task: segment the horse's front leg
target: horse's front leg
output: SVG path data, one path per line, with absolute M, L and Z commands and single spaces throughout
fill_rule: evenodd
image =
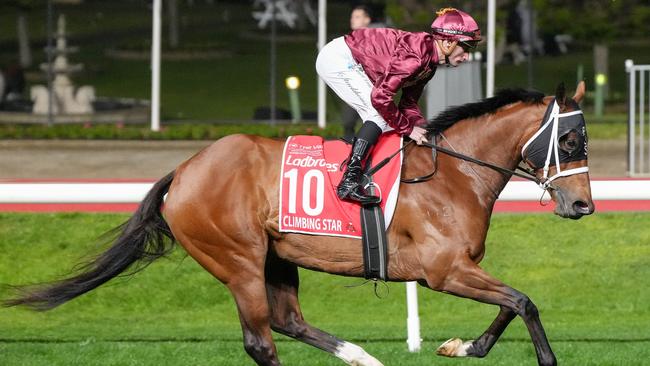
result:
M 476 357 L 484 357 L 496 342 L 512 319 L 517 315 L 522 318 L 528 329 L 535 348 L 539 365 L 556 365 L 557 361 L 549 343 L 539 317 L 538 310 L 532 301 L 524 294 L 502 283 L 488 274 L 470 259 L 466 259 L 452 266 L 453 270 L 441 282 L 436 274 L 432 273 L 428 283 L 433 289 L 482 302 L 501 306 L 501 311 L 487 330 L 476 341 L 464 342 L 456 338 L 445 342 L 438 350 L 438 354 L 451 357 L 471 356 Z
M 473 341 L 464 342 L 459 338 L 452 338 L 441 345 L 437 350 L 438 355 L 450 357 L 461 357 L 466 356 L 482 358 L 486 356 L 504 331 L 511 321 L 517 314 L 505 306 L 501 306 L 500 312 L 487 330 L 477 339 Z

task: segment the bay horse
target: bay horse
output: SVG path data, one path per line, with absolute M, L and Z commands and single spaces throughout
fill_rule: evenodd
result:
M 169 251 L 175 242 L 180 243 L 195 260 L 228 288 L 235 300 L 241 324 L 245 350 L 258 365 L 280 365 L 271 331 L 286 335 L 330 353 L 351 365 L 377 366 L 382 364 L 358 346 L 340 339 L 308 324 L 303 318 L 298 299 L 298 267 L 345 276 L 362 277 L 364 268 L 360 240 L 347 238 L 316 236 L 278 232 L 279 178 L 283 142 L 255 136 L 232 135 L 220 139 L 185 162 L 155 184 L 132 217 L 117 229 L 116 239 L 111 247 L 69 278 L 46 284 L 18 288 L 15 297 L 4 302 L 6 306 L 23 305 L 38 310 L 51 309 L 99 286 L 125 271 L 131 275 Z M 388 274 L 391 281 L 415 281 L 430 289 L 499 306 L 499 313 L 486 331 L 473 341 L 450 339 L 437 350 L 438 354 L 451 357 L 485 357 L 513 318 L 520 316 L 528 329 L 540 365 L 556 365 L 556 360 L 534 304 L 526 295 L 491 276 L 478 265 L 485 253 L 485 241 L 494 204 L 511 175 L 442 154 L 437 157 L 437 172 L 430 180 L 417 184 L 401 184 L 393 220 L 387 231 L 389 242 Z M 504 90 L 494 97 L 447 110 L 427 125 L 430 141 L 435 133 L 444 132 L 439 145 L 481 160 L 512 170 L 523 160 L 530 161 L 522 149 L 540 129 L 546 110 L 556 106 L 561 113 L 577 114 L 585 91 L 584 83 L 580 83 L 573 98 L 566 98 L 563 86 L 558 87 L 555 98 L 525 90 Z M 533 163 L 533 172 L 549 191 L 556 204 L 555 213 L 563 217 L 577 219 L 594 211 L 587 169 L 585 134 L 584 139 L 585 159 L 550 166 L 547 171 Z M 432 169 L 431 149 L 411 144 L 405 150 L 402 177 L 420 176 Z M 570 153 L 579 143 L 575 129 L 564 135 L 555 137 L 561 151 Z M 578 174 L 559 174 L 558 167 L 565 172 L 574 169 Z M 549 171 L 555 179 L 545 178 Z

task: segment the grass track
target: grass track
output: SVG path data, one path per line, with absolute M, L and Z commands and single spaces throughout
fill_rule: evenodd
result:
M 254 364 L 246 357 L 239 341 L 235 342 L 103 342 L 86 341 L 76 343 L 54 344 L 32 343 L 0 344 L 3 365 L 207 365 L 217 365 L 232 366 Z M 433 350 L 438 343 L 427 342 L 422 352 L 413 355 L 405 351 L 405 345 L 401 342 L 357 342 L 365 349 L 388 365 L 535 365 L 534 351 L 528 342 L 501 340 L 486 359 L 448 359 L 435 356 Z M 611 343 L 607 342 L 553 342 L 554 350 L 559 356 L 559 364 L 572 365 L 647 365 L 647 360 L 650 353 L 647 349 L 648 342 Z M 292 341 L 278 341 L 277 345 L 284 365 L 343 365 L 339 360 L 320 351 Z
M 562 365 L 644 365 L 650 357 L 650 292 L 645 284 L 650 273 L 650 214 L 600 214 L 574 222 L 547 215 L 499 215 L 493 218 L 483 266 L 497 277 L 528 294 L 538 306 L 552 346 Z M 130 280 L 120 279 L 50 312 L 35 313 L 20 309 L 0 309 L 0 365 L 232 365 L 251 364 L 241 345 L 241 334 L 233 301 L 223 286 L 216 282 L 180 249 L 168 260 L 160 260 Z M 407 354 L 405 340 L 405 309 L 403 284 L 390 284 L 390 295 L 378 300 L 368 285 L 352 289 L 344 286 L 358 284 L 360 280 L 302 271 L 301 297 L 304 316 L 315 325 L 360 345 L 387 365 L 455 364 L 460 365 L 510 365 L 535 364 L 534 351 L 522 322 L 516 318 L 486 360 L 450 360 L 433 356 L 434 348 L 449 337 L 458 336 L 468 339 L 478 336 L 496 315 L 495 307 L 420 289 L 420 314 L 422 318 L 423 350 L 418 354 Z M 43 281 L 65 274 L 82 255 L 95 251 L 90 239 L 123 221 L 127 216 L 100 214 L 0 214 L 0 283 L 23 283 Z M 286 365 L 341 365 L 336 358 L 276 334 L 280 357 Z

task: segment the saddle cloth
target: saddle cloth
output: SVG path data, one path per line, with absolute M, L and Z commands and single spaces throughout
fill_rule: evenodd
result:
M 342 141 L 325 141 L 320 136 L 290 136 L 285 143 L 282 160 L 280 192 L 279 227 L 280 232 L 287 232 L 358 238 L 362 236 L 359 204 L 339 200 L 336 194 L 336 188 L 342 177 L 341 163 L 349 156 L 351 146 Z M 382 199 L 380 205 L 384 213 L 386 228 L 390 225 L 397 201 L 402 159 L 402 152 L 372 176 L 375 186 L 375 191 Z M 388 133 L 381 136 L 372 153 L 373 166 L 396 151 L 402 147 L 402 139 L 397 133 Z

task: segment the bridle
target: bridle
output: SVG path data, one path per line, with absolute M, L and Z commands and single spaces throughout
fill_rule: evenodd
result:
M 558 132 L 561 118 L 566 118 L 570 120 L 566 124 L 573 122 L 578 127 L 582 127 L 581 133 L 584 139 L 584 146 L 580 146 L 578 153 L 584 153 L 580 157 L 586 158 L 586 133 L 584 129 L 584 120 L 582 116 L 583 112 L 579 109 L 571 112 L 560 113 L 560 107 L 555 99 L 552 105 L 550 105 L 545 115 L 549 115 L 547 121 L 540 128 L 523 146 L 521 152 L 522 159 L 528 162 L 529 147 L 535 145 L 546 149 L 546 155 L 543 166 L 536 166 L 537 169 L 543 169 L 543 175 L 540 187 L 546 190 L 555 179 L 576 174 L 587 173 L 589 169 L 586 166 L 562 171 L 560 164 L 564 162 L 559 150 L 559 137 Z M 549 178 L 549 171 L 551 164 L 552 157 L 555 157 L 556 174 Z M 545 133 L 550 133 L 550 137 L 547 145 L 543 145 L 546 141 L 536 142 Z M 534 151 L 533 160 L 539 160 L 540 156 L 538 151 Z M 545 131 L 550 127 L 550 132 Z

